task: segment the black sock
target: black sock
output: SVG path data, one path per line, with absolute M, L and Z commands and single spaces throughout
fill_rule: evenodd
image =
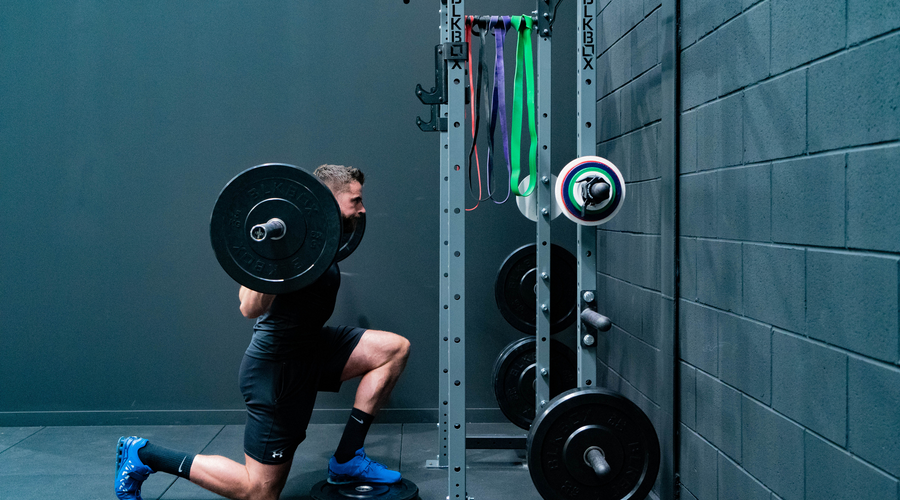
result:
M 352 459 L 355 455 L 356 451 L 363 447 L 366 436 L 374 417 L 354 407 L 334 456 L 338 463 L 345 463 Z
M 149 467 L 155 472 L 166 472 L 186 479 L 190 479 L 190 469 L 195 455 L 189 454 L 168 449 L 148 442 L 146 445 L 138 450 L 138 456 L 143 463 Z

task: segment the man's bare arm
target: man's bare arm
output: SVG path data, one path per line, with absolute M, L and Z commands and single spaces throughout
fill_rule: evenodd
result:
M 242 286 L 239 292 L 239 296 L 241 303 L 240 308 L 241 314 L 247 318 L 256 318 L 268 311 L 276 295 L 264 294 Z

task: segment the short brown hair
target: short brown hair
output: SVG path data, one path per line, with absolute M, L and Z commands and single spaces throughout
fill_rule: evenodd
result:
M 329 187 L 335 193 L 345 191 L 350 183 L 354 181 L 359 182 L 362 186 L 364 183 L 364 175 L 358 168 L 339 165 L 324 164 L 316 168 L 314 172 L 315 176 Z

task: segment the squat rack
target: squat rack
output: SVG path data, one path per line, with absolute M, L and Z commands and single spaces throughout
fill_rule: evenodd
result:
M 466 434 L 465 285 L 465 127 L 466 85 L 465 0 L 441 0 L 441 42 L 436 48 L 436 85 L 430 94 L 418 86 L 417 93 L 423 103 L 431 105 L 431 120 L 427 123 L 419 119 L 419 127 L 425 131 L 440 131 L 441 164 L 440 195 L 440 230 L 439 389 L 438 458 L 427 462 L 427 467 L 448 467 L 448 499 L 469 499 L 466 486 L 466 448 L 486 448 L 480 445 L 484 440 Z M 551 44 L 553 15 L 561 0 L 536 0 L 536 9 L 532 14 L 537 33 L 536 94 L 536 117 L 538 146 L 536 196 L 537 215 L 536 229 L 537 279 L 535 408 L 538 413 L 550 402 L 550 359 L 551 207 L 554 202 L 551 169 Z M 592 0 L 577 0 L 577 139 L 576 152 L 579 156 L 594 155 L 596 151 L 595 131 L 596 105 L 595 58 L 596 54 L 595 33 L 596 3 Z M 596 286 L 596 227 L 577 225 L 577 291 L 578 317 L 594 302 Z M 578 388 L 590 388 L 596 383 L 596 343 L 579 319 L 576 323 Z M 523 436 L 493 447 L 526 448 Z

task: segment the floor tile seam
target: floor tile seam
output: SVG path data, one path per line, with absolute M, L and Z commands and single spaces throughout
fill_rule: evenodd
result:
M 0 450 L 0 455 L 2 455 L 20 444 L 31 437 L 46 429 L 46 426 L 42 426 L 30 434 L 24 437 L 13 444 L 2 450 Z
M 208 442 L 205 444 L 198 454 L 202 454 L 211 444 L 224 430 L 227 426 L 228 425 L 221 425 L 219 429 L 212 438 L 210 438 Z
M 203 447 L 198 454 L 202 454 L 212 443 L 225 429 L 229 425 L 221 425 L 218 431 L 209 440 Z M 155 500 L 162 500 L 168 492 L 181 478 L 176 477 L 165 489 Z
M 53 478 L 62 477 L 85 477 L 92 476 L 103 477 L 108 476 L 113 477 L 115 471 L 110 467 L 108 472 L 91 472 L 87 471 L 81 472 L 69 472 L 63 473 L 53 472 Z M 39 477 L 43 479 L 47 479 L 47 474 L 45 470 L 39 470 L 38 472 L 4 473 L 0 472 L 0 478 L 7 477 Z M 0 498 L 4 498 L 1 495 Z
M 168 492 L 181 478 L 177 477 L 174 478 L 176 479 L 172 481 L 163 491 L 157 498 L 156 496 L 156 500 L 160 500 L 163 499 Z
M 398 470 L 403 470 L 403 463 L 402 459 L 403 455 L 403 448 L 404 424 L 400 424 L 400 431 L 399 433 L 400 443 L 398 455 Z

